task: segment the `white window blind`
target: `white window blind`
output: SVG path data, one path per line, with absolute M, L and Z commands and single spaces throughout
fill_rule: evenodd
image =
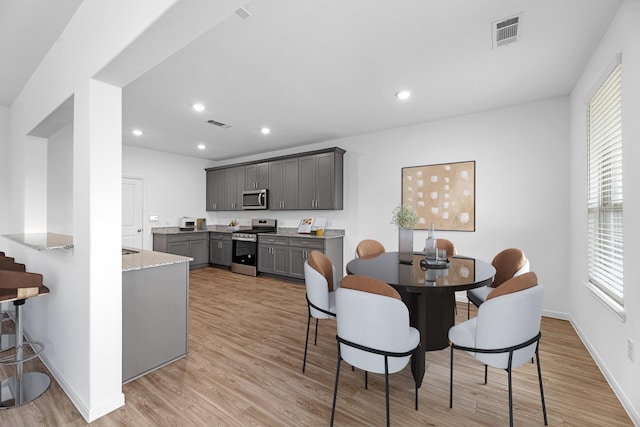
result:
M 623 306 L 623 213 L 622 136 L 621 65 L 618 63 L 588 103 L 588 181 L 588 280 L 618 303 Z

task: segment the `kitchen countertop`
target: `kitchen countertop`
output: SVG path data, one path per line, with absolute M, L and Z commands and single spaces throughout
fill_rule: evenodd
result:
M 122 255 L 122 272 L 151 268 L 181 263 L 191 262 L 194 258 L 170 254 L 168 253 L 160 252 L 124 247 L 123 249 L 135 251 L 138 253 Z
M 61 249 L 70 249 L 74 247 L 73 242 L 73 236 L 54 233 L 26 233 L 24 234 L 3 234 L 2 236 L 12 241 L 40 251 L 45 251 Z
M 322 236 L 313 235 L 305 233 L 298 233 L 297 227 L 288 228 L 284 227 L 282 228 L 278 228 L 277 232 L 265 233 L 261 233 L 264 235 L 273 235 L 285 237 L 298 237 L 322 239 L 327 239 L 343 237 L 345 233 L 344 230 L 338 229 L 325 229 Z M 195 233 L 218 232 L 232 233 L 235 230 L 230 230 L 227 225 L 209 225 L 206 230 L 202 230 L 184 231 L 175 226 L 173 227 L 155 227 L 150 230 L 154 234 L 174 234 Z M 241 226 L 240 231 L 252 228 L 249 226 Z

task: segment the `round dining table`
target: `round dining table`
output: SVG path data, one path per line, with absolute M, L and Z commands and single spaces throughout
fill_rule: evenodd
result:
M 420 331 L 420 357 L 414 357 L 412 361 L 412 372 L 418 388 L 421 385 L 425 369 L 425 352 L 447 348 L 449 344 L 447 331 L 455 324 L 455 292 L 462 291 L 491 284 L 496 270 L 490 263 L 473 258 L 455 255 L 439 265 L 425 265 L 425 254 L 420 252 L 413 253 L 413 261 L 400 261 L 398 252 L 387 252 L 374 257 L 352 259 L 346 266 L 347 273 L 372 277 L 389 284 L 399 292 L 409 311 L 411 325 Z

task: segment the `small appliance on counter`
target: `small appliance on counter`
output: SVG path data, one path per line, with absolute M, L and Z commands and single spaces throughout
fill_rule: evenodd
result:
M 307 234 L 318 235 L 318 231 L 321 236 L 325 228 L 327 222 L 326 218 L 320 218 L 317 217 L 313 218 L 302 218 L 299 225 L 298 229 L 298 233 L 303 234 Z
M 193 231 L 195 230 L 196 222 L 194 218 L 188 217 L 181 217 L 179 220 L 179 229 L 182 231 Z

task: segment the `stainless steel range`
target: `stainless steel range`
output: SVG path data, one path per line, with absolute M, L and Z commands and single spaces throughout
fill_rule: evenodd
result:
M 277 219 L 251 219 L 251 229 L 243 230 L 232 233 L 232 258 L 231 271 L 242 274 L 253 276 L 257 276 L 257 238 L 259 233 L 271 233 L 277 231 Z

